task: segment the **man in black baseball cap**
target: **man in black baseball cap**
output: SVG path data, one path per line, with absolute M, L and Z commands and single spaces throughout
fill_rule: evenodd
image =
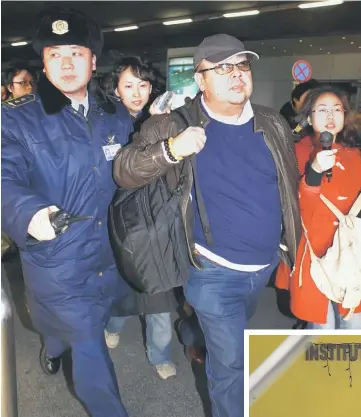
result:
M 189 192 L 184 192 L 180 202 L 183 222 L 187 235 L 188 252 L 191 259 L 190 277 L 183 285 L 185 297 L 195 311 L 206 341 L 207 357 L 206 365 L 213 415 L 217 417 L 244 417 L 244 370 L 244 331 L 255 310 L 261 293 L 278 263 L 280 255 L 291 266 L 294 262 L 301 232 L 298 204 L 298 184 L 299 176 L 295 157 L 293 136 L 285 120 L 274 110 L 250 102 L 253 86 L 251 66 L 258 55 L 247 48 L 237 39 L 224 33 L 207 37 L 195 50 L 194 57 L 195 76 L 200 92 L 193 100 L 177 110 L 183 117 L 172 114 L 165 116 L 155 116 L 144 123 L 132 143 L 121 149 L 114 162 L 114 177 L 119 186 L 126 189 L 144 186 L 164 174 L 170 188 L 175 189 L 181 180 L 185 190 L 191 190 L 193 198 L 189 199 Z M 196 160 L 197 174 L 189 165 Z M 187 129 L 181 119 L 190 121 Z
M 42 56 L 44 68 L 36 93 L 6 102 L 2 107 L 2 215 L 2 227 L 20 249 L 28 302 L 32 322 L 43 338 L 44 344 L 40 354 L 40 364 L 45 374 L 54 375 L 60 370 L 63 352 L 71 348 L 73 369 L 72 374 L 76 393 L 93 417 L 128 417 L 120 398 L 116 374 L 104 339 L 104 325 L 107 321 L 113 304 L 128 294 L 127 286 L 119 277 L 110 245 L 107 228 L 108 208 L 116 189 L 112 176 L 112 158 L 127 141 L 132 128 L 128 112 L 122 104 L 114 105 L 103 96 L 95 94 L 88 87 L 102 49 L 103 41 L 101 30 L 95 22 L 77 10 L 49 9 L 40 16 L 33 42 L 34 49 Z M 80 216 L 84 219 L 69 226 L 68 230 L 56 233 L 52 221 L 59 211 L 72 217 Z
M 259 56 L 255 52 L 247 50 L 242 42 L 235 37 L 225 34 L 217 34 L 205 38 L 199 46 L 195 49 L 194 56 L 195 79 L 201 92 L 203 93 L 203 98 L 211 108 L 217 109 L 221 107 L 224 114 L 237 117 L 240 116 L 239 107 L 244 108 L 246 113 L 250 106 L 249 99 L 253 90 L 253 85 L 251 69 L 252 60 L 258 60 Z

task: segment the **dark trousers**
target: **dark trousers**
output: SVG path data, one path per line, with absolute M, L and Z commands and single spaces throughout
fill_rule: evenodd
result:
M 254 314 L 261 292 L 266 286 L 272 272 L 278 264 L 278 257 L 267 267 L 254 273 L 236 271 L 225 268 L 210 261 L 203 256 L 199 256 L 199 261 L 203 267 L 202 271 L 193 267 L 190 278 L 184 288 L 185 295 L 189 303 L 195 310 L 205 337 L 207 351 L 206 368 L 210 398 L 212 403 L 212 411 L 213 417 L 244 417 L 244 331 L 250 318 Z
M 92 417 L 127 417 L 128 415 L 121 401 L 117 380 L 113 364 L 109 355 L 108 349 L 105 342 L 104 333 L 98 336 L 98 337 L 70 343 L 72 355 L 73 369 L 73 380 L 76 393 L 86 406 Z M 54 357 L 60 356 L 70 345 L 54 337 L 45 337 L 45 343 L 48 355 Z

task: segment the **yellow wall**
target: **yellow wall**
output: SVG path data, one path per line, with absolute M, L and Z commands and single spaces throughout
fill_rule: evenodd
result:
M 349 384 L 348 361 L 330 361 L 330 377 L 328 373 L 325 361 L 306 361 L 304 352 L 290 367 L 252 406 L 250 410 L 250 417 L 361 417 L 361 349 L 358 349 L 358 360 L 350 363 L 353 379 L 353 388 Z M 271 352 L 285 340 L 288 336 L 250 336 L 250 373 L 254 370 Z M 322 336 L 316 338 L 315 343 L 357 343 L 361 344 L 361 336 Z

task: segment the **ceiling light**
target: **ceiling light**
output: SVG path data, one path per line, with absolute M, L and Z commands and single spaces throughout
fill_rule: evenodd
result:
M 361 49 L 361 46 L 358 46 L 359 49 Z
M 275 45 L 274 47 L 273 45 L 273 49 L 276 49 Z
M 347 38 L 344 36 L 341 38 L 344 40 Z
M 189 18 L 185 19 L 183 19 L 168 21 L 163 22 L 164 25 L 172 25 L 188 23 L 192 22 L 193 20 Z
M 322 51 L 322 48 L 320 48 L 320 51 Z
M 28 44 L 28 42 L 24 41 L 19 41 L 21 42 L 17 42 L 11 43 L 11 46 L 15 47 L 18 46 L 23 46 Z
M 327 54 L 330 54 L 330 52 L 327 52 Z
M 301 39 L 298 41 L 301 43 L 304 41 Z
M 354 44 L 353 40 L 352 42 L 351 40 L 350 44 Z
M 135 25 L 133 25 L 131 26 L 120 27 L 115 29 L 113 30 L 115 31 L 125 31 L 138 29 L 139 27 Z
M 314 45 L 310 44 L 310 48 L 311 47 Z
M 252 10 L 248 11 L 244 11 L 231 13 L 227 13 L 223 14 L 223 17 L 228 18 L 239 17 L 246 16 L 257 15 L 261 12 L 258 10 Z
M 326 1 L 305 3 L 298 5 L 299 8 L 304 9 L 322 7 L 329 6 L 338 5 L 343 3 L 343 0 L 328 0 Z
M 284 52 L 287 52 L 285 48 Z

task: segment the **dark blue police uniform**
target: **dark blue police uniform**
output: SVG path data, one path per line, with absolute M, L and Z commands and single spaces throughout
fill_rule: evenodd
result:
M 104 328 L 112 304 L 127 295 L 127 287 L 118 275 L 108 238 L 107 223 L 108 207 L 116 188 L 112 175 L 112 161 L 106 158 L 104 146 L 127 144 L 132 127 L 128 112 L 122 104 L 115 105 L 97 95 L 89 94 L 89 111 L 85 118 L 71 106 L 71 101 L 44 77 L 39 84 L 38 93 L 2 104 L 2 229 L 19 245 L 29 309 L 34 326 L 44 337 L 48 355 L 56 358 L 69 346 L 72 351 L 74 384 L 76 392 L 93 417 L 127 417 L 126 412 L 121 402 L 114 368 L 105 343 Z M 90 218 L 71 225 L 68 230 L 53 240 L 33 243 L 26 232 L 32 218 L 39 210 L 53 205 L 75 216 L 89 216 Z M 84 45 L 81 39 L 70 44 Z
M 109 143 L 125 145 L 132 127 L 124 106 L 118 105 L 117 114 L 110 115 L 100 108 L 91 95 L 89 112 L 86 118 L 67 105 L 56 114 L 46 115 L 40 96 L 30 95 L 2 106 L 2 229 L 19 245 L 29 308 L 34 326 L 46 339 L 49 356 L 59 356 L 67 346 L 71 344 L 74 364 L 74 381 L 79 395 L 90 408 L 89 402 L 83 398 L 88 396 L 90 401 L 100 401 L 88 385 L 98 385 L 105 392 L 110 385 L 114 391 L 108 395 L 118 397 L 115 374 L 104 341 L 104 325 L 112 302 L 126 294 L 128 290 L 118 275 L 108 238 L 107 225 L 108 207 L 116 188 L 112 178 L 112 162 L 106 160 L 102 147 Z M 36 212 L 52 204 L 74 215 L 87 216 L 92 218 L 71 225 L 67 231 L 53 240 L 32 244 L 27 235 L 27 229 L 31 219 Z M 93 416 L 120 416 L 126 414 L 106 412 L 103 407 L 101 415 L 93 412 Z

